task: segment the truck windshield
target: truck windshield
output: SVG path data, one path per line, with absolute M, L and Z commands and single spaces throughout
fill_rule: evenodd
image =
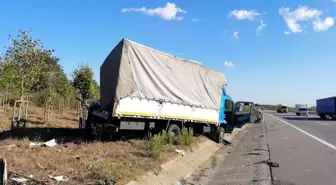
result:
M 281 109 L 287 109 L 287 107 L 286 106 L 282 106 Z
M 300 108 L 299 111 L 307 111 L 307 108 Z

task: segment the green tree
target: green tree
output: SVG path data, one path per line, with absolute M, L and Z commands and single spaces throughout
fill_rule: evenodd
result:
M 73 84 L 74 88 L 76 88 L 81 96 L 81 97 L 83 101 L 95 98 L 95 95 L 97 95 L 97 88 L 99 87 L 97 83 L 94 79 L 94 74 L 91 68 L 87 65 L 80 64 L 74 71 L 73 74 Z
M 13 68 L 13 64 L 10 62 L 1 61 L 1 58 L 0 61 L 0 87 L 4 88 L 6 92 L 10 86 L 11 88 L 12 82 L 12 78 L 14 74 Z
M 9 36 L 10 41 L 11 43 L 9 47 L 7 47 L 3 58 L 5 62 L 10 64 L 12 69 L 13 75 L 11 79 L 15 86 L 19 89 L 20 96 L 21 100 L 25 94 L 29 93 L 33 90 L 38 90 L 38 85 L 36 85 L 40 83 L 41 77 L 40 79 L 41 74 L 45 74 L 45 70 L 49 67 L 45 61 L 52 57 L 53 50 L 48 50 L 44 48 L 40 40 L 36 40 L 32 38 L 31 34 L 31 30 L 25 31 L 20 29 L 16 37 Z

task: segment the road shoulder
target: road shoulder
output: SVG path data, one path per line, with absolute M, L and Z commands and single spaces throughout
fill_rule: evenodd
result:
M 220 148 L 213 156 L 197 169 L 187 180 L 189 184 L 201 185 L 208 184 L 208 185 L 223 184 L 229 185 L 244 184 L 248 185 L 253 184 L 271 184 L 271 180 L 270 169 L 267 163 L 269 159 L 269 155 L 266 138 L 266 131 L 264 123 L 260 123 L 256 124 L 253 124 L 247 129 L 241 132 L 233 141 L 233 146 Z
M 186 152 L 185 156 L 181 156 L 162 165 L 160 172 L 150 172 L 137 181 L 132 181 L 126 185 L 144 185 L 151 184 L 155 185 L 160 184 L 164 185 L 177 184 L 184 184 L 185 179 L 187 179 L 204 163 L 208 160 L 211 160 L 211 156 L 215 153 L 220 149 L 227 150 L 228 147 L 221 145 L 223 144 L 218 144 L 209 140 L 199 145 L 199 148 L 195 149 L 191 152 Z M 234 132 L 226 137 L 228 141 L 232 142 L 236 140 L 237 136 L 245 130 L 249 126 L 245 124 L 242 128 L 238 128 L 234 130 Z

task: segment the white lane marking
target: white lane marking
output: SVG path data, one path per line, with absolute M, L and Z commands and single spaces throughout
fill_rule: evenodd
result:
M 333 145 L 313 135 L 295 126 L 290 123 L 287 122 L 273 115 L 266 113 L 264 113 L 286 124 L 292 127 L 305 134 L 319 142 L 325 145 L 334 150 L 336 150 L 336 146 Z
M 325 123 L 320 122 L 315 122 L 322 125 L 330 125 Z

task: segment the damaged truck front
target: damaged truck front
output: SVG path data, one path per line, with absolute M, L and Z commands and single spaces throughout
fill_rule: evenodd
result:
M 252 122 L 253 102 L 238 102 L 234 104 L 231 98 L 226 92 L 227 81 L 224 73 L 207 68 L 202 65 L 173 56 L 142 45 L 125 39 L 122 39 L 119 43 L 111 52 L 105 60 L 100 69 L 100 87 L 101 99 L 91 104 L 89 108 L 86 123 L 83 127 L 89 132 L 95 135 L 101 135 L 115 133 L 141 133 L 149 140 L 153 134 L 161 132 L 163 130 L 179 135 L 182 128 L 187 127 L 193 128 L 194 132 L 200 134 L 208 133 L 215 137 L 219 142 L 223 141 L 225 133 L 230 133 L 237 122 Z M 238 113 L 238 105 L 249 106 L 249 112 Z

